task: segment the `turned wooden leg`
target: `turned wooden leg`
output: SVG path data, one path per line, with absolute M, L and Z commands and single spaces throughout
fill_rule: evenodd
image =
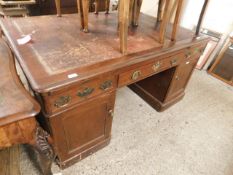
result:
M 84 22 L 83 11 L 82 4 L 82 0 L 77 0 L 78 10 L 80 18 L 81 29 L 83 30 L 84 26 Z
M 52 162 L 53 162 L 55 157 L 54 154 L 53 150 L 49 143 L 50 137 L 48 133 L 41 128 L 42 127 L 37 126 L 35 133 L 35 141 L 33 145 L 32 145 L 36 153 L 40 168 L 41 168 L 43 175 L 52 175 L 51 168 Z
M 157 17 L 157 23 L 161 21 L 162 17 L 162 10 L 164 3 L 165 0 L 159 0 L 158 6 Z
M 159 41 L 162 45 L 164 43 L 165 39 L 165 35 L 168 22 L 169 22 L 171 9 L 172 7 L 172 0 L 166 0 L 166 3 L 165 4 L 163 18 L 160 26 L 159 37 Z
M 171 35 L 171 40 L 174 41 L 176 40 L 176 36 L 179 23 L 180 19 L 181 12 L 183 3 L 183 0 L 177 0 L 178 2 L 177 9 L 176 10 L 176 14 L 173 26 L 172 37 Z
M 129 16 L 129 12 L 130 0 L 122 0 L 120 1 L 119 10 L 119 28 L 120 32 L 119 30 L 120 36 L 120 49 L 121 53 L 126 54 L 127 52 L 127 46 L 128 30 Z
M 133 23 L 134 9 L 134 5 L 136 0 L 130 0 L 129 11 L 129 25 L 132 25 Z
M 99 10 L 99 0 L 95 0 L 95 14 L 98 14 Z
M 81 6 L 83 15 L 82 14 L 83 18 L 83 30 L 84 32 L 88 32 L 88 20 L 89 6 L 89 0 L 80 0 L 83 2 L 81 4 L 83 5 Z
M 106 0 L 105 3 L 106 10 L 106 14 L 109 14 L 110 0 Z
M 143 0 L 135 0 L 134 6 L 134 10 L 132 11 L 134 11 L 133 18 L 133 24 L 132 22 L 133 26 L 138 26 L 138 22 L 140 13 L 141 7 Z
M 61 17 L 61 4 L 60 0 L 55 0 L 55 3 L 57 12 L 57 16 L 60 17 Z

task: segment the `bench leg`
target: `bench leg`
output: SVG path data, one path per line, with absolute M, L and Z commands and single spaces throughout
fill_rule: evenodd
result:
M 44 175 L 52 175 L 52 173 L 51 169 L 52 163 L 55 157 L 54 154 L 53 150 L 49 143 L 49 141 L 50 137 L 48 133 L 41 128 L 42 127 L 37 126 L 35 134 L 35 143 L 32 145 L 35 151 L 36 151 L 37 159 L 39 161 L 39 165 L 43 174 Z

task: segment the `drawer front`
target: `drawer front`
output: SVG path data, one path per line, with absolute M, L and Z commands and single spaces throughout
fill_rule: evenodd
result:
M 170 68 L 179 65 L 184 58 L 184 53 L 180 53 L 167 58 L 161 58 L 161 59 L 151 63 L 141 66 L 120 74 L 119 76 L 118 87 L 120 87 L 131 84 L 150 76 L 154 74 L 158 73 L 162 71 Z
M 101 94 L 112 90 L 116 88 L 116 84 L 117 82 L 115 77 L 113 76 L 107 76 L 104 78 L 102 77 L 87 81 L 63 90 L 61 91 L 55 92 L 49 95 L 44 96 L 44 98 L 46 109 L 45 109 L 48 114 L 54 113 L 65 109 L 66 108 L 83 101 L 85 100 Z
M 185 51 L 185 60 L 183 61 L 190 61 L 194 59 L 196 60 L 200 58 L 200 57 L 203 53 L 206 46 L 207 45 L 197 45 L 199 46 L 195 46 L 190 48 Z

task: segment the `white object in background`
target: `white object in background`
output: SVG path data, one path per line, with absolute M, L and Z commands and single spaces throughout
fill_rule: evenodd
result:
M 23 45 L 31 41 L 32 40 L 31 35 L 27 35 L 22 38 L 18 39 L 17 40 L 17 41 L 19 45 Z

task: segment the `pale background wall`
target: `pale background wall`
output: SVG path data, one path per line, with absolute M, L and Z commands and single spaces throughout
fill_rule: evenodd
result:
M 233 0 L 210 0 L 205 19 L 203 23 L 203 27 L 213 30 L 217 32 L 224 33 L 228 31 L 233 25 Z M 184 0 L 184 9 L 183 14 L 181 20 L 181 25 L 187 28 L 192 29 L 194 28 L 197 23 L 198 19 L 204 0 Z M 152 0 L 144 0 L 142 6 L 142 12 L 152 16 L 156 16 L 158 1 Z

